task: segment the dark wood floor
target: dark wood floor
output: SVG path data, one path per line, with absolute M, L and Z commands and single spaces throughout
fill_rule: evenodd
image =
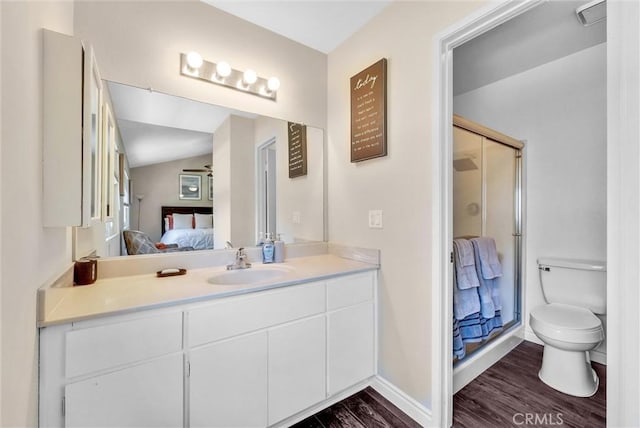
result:
M 292 428 L 415 428 L 420 428 L 418 424 L 374 390 L 369 387 L 314 415 L 292 426 Z
M 454 396 L 454 428 L 514 427 L 519 426 L 532 427 L 536 426 L 589 427 L 604 427 L 606 423 L 606 367 L 600 364 L 592 363 L 600 379 L 599 389 L 593 397 L 585 398 L 574 397 L 559 392 L 549 387 L 538 379 L 538 372 L 541 364 L 543 347 L 530 342 L 524 342 L 509 354 L 465 387 Z M 531 415 L 529 421 L 534 423 L 524 424 L 527 414 Z M 534 422 L 538 414 L 538 424 Z
M 606 427 L 606 367 L 596 363 L 592 364 L 600 379 L 599 391 L 592 397 L 586 398 L 573 397 L 556 391 L 540 381 L 537 374 L 541 365 L 543 347 L 530 342 L 524 342 L 509 354 L 478 377 L 454 396 L 454 428 L 544 427 L 564 427 L 587 428 Z M 371 388 L 366 389 L 296 424 L 291 428 L 415 428 L 421 426 Z

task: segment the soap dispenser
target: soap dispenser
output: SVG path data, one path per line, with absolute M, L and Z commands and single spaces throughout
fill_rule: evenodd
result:
M 265 264 L 274 262 L 274 243 L 270 233 L 267 232 L 265 236 L 265 240 L 262 246 L 263 262 Z
M 277 238 L 275 242 L 274 243 L 274 262 L 276 263 L 280 263 L 284 262 L 284 253 L 285 251 L 284 242 L 281 238 L 281 234 L 277 234 Z

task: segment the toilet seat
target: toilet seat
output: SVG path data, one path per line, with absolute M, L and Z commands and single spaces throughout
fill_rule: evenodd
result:
M 601 321 L 590 311 L 584 308 L 570 305 L 555 303 L 539 306 L 530 312 L 530 326 L 534 332 L 555 340 L 572 343 L 598 343 L 604 339 L 604 333 Z

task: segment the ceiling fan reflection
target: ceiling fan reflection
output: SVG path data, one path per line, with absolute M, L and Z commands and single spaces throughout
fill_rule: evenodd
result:
M 207 173 L 207 176 L 211 177 L 213 176 L 212 171 L 212 166 L 208 164 L 203 167 L 204 168 L 188 169 L 188 168 L 181 170 L 184 172 L 198 173 L 205 172 Z

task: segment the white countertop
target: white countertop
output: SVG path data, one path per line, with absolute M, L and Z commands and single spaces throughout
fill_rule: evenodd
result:
M 206 300 L 247 293 L 312 281 L 325 279 L 339 275 L 377 269 L 376 265 L 327 254 L 315 256 L 294 258 L 283 263 L 267 265 L 256 264 L 250 269 L 281 269 L 285 271 L 282 276 L 274 280 L 267 280 L 250 284 L 232 285 L 209 284 L 208 279 L 217 274 L 227 272 L 224 266 L 194 269 L 189 269 L 185 275 L 159 278 L 153 273 L 148 274 L 101 279 L 91 285 L 81 286 L 50 287 L 40 290 L 38 327 L 41 327 L 142 310 Z

